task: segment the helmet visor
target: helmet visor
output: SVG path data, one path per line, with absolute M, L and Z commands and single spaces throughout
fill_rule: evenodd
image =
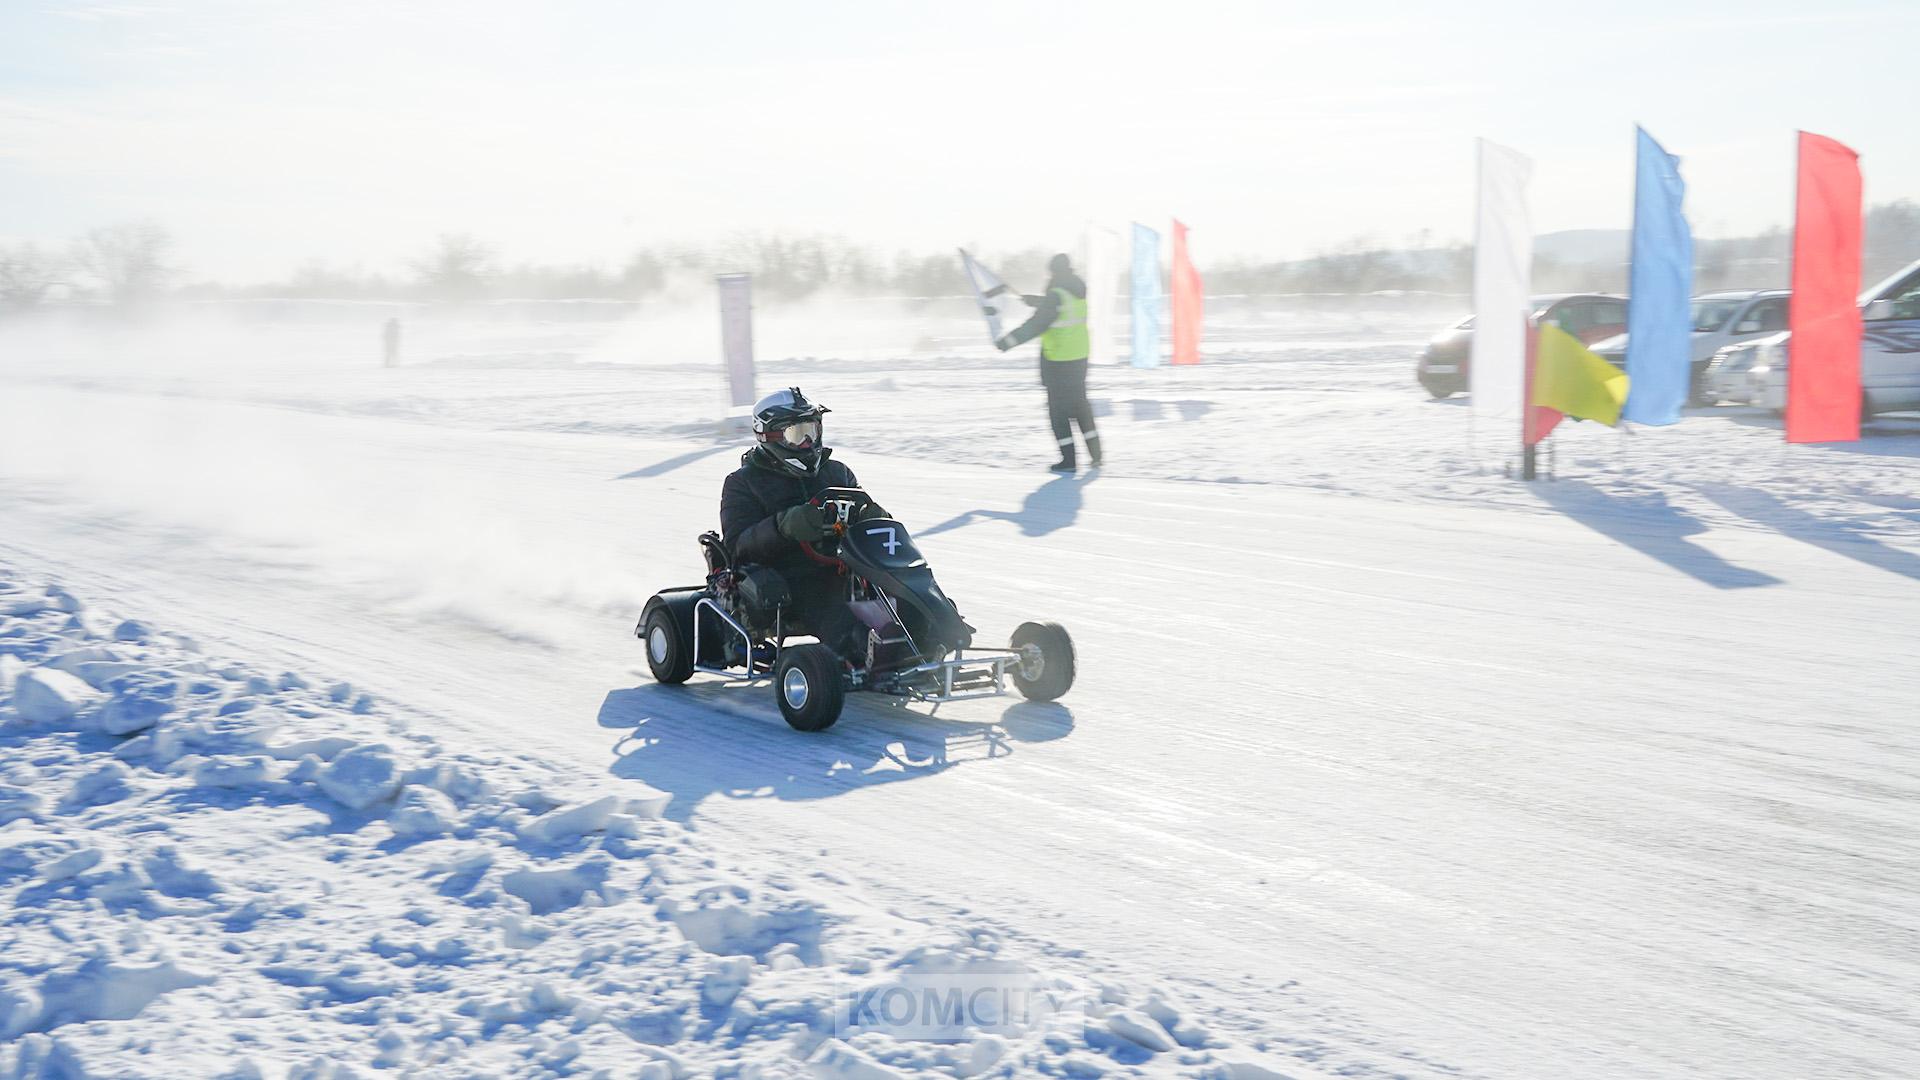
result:
M 794 423 L 778 429 L 773 435 L 787 446 L 796 449 L 807 449 L 816 448 L 821 445 L 822 429 L 821 422 L 817 419 Z

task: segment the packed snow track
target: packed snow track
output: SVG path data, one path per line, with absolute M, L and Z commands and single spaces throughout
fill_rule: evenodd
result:
M 1500 1077 L 1894 1076 L 1920 1073 L 1912 988 L 1920 983 L 1920 729 L 1920 548 L 1913 529 L 1848 529 L 1763 491 L 1702 483 L 1717 517 L 1567 478 L 1493 504 L 1138 476 L 1119 437 L 1110 474 L 1075 478 L 873 451 L 842 435 L 839 453 L 917 538 L 964 614 L 992 640 L 1027 618 L 1055 618 L 1073 631 L 1082 664 L 1074 692 L 1053 706 L 998 699 L 910 710 L 855 696 L 837 727 L 812 737 L 787 730 L 765 687 L 654 685 L 630 629 L 647 594 L 700 578 L 697 546 L 739 447 L 709 438 L 513 430 L 396 415 L 43 382 L 10 386 L 0 404 L 0 561 L 262 662 L 324 673 L 408 706 L 441 745 L 536 758 L 581 778 L 670 794 L 664 815 L 737 864 L 838 874 L 912 920 L 987 922 L 1066 966 L 1203 1002 L 1303 1074 Z M 836 411 L 880 408 L 850 391 Z

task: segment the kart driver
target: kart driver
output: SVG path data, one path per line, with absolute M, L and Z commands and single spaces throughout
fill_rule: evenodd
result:
M 846 657 L 858 654 L 864 637 L 860 623 L 846 604 L 846 583 L 834 568 L 812 560 L 801 548 L 800 543 L 818 544 L 834 534 L 824 511 L 808 502 L 826 488 L 860 486 L 851 468 L 831 458 L 832 451 L 824 445 L 822 415 L 830 410 L 807 399 L 797 386 L 770 394 L 755 404 L 753 416 L 754 447 L 741 456 L 741 466 L 727 477 L 722 490 L 720 512 L 722 535 L 736 561 L 756 563 L 774 570 L 787 582 L 796 614 L 818 639 Z M 859 512 L 860 519 L 890 516 L 879 505 L 870 503 Z

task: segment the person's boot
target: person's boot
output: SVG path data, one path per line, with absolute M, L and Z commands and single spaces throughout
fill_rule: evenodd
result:
M 1077 468 L 1074 444 L 1070 434 L 1068 438 L 1057 439 L 1061 455 L 1060 460 L 1050 467 L 1050 471 L 1063 474 L 1070 474 L 1075 472 Z
M 1084 435 L 1090 461 L 1090 467 L 1096 469 L 1101 467 L 1103 459 L 1101 439 L 1097 431 Z

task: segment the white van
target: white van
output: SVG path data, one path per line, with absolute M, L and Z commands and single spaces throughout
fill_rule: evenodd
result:
M 1862 346 L 1862 416 L 1920 409 L 1920 261 L 1916 261 L 1861 296 L 1861 305 L 1865 331 Z M 1756 348 L 1752 365 L 1747 369 L 1749 403 L 1784 411 L 1786 396 L 1786 373 L 1790 351 L 1790 334 L 1768 339 Z

